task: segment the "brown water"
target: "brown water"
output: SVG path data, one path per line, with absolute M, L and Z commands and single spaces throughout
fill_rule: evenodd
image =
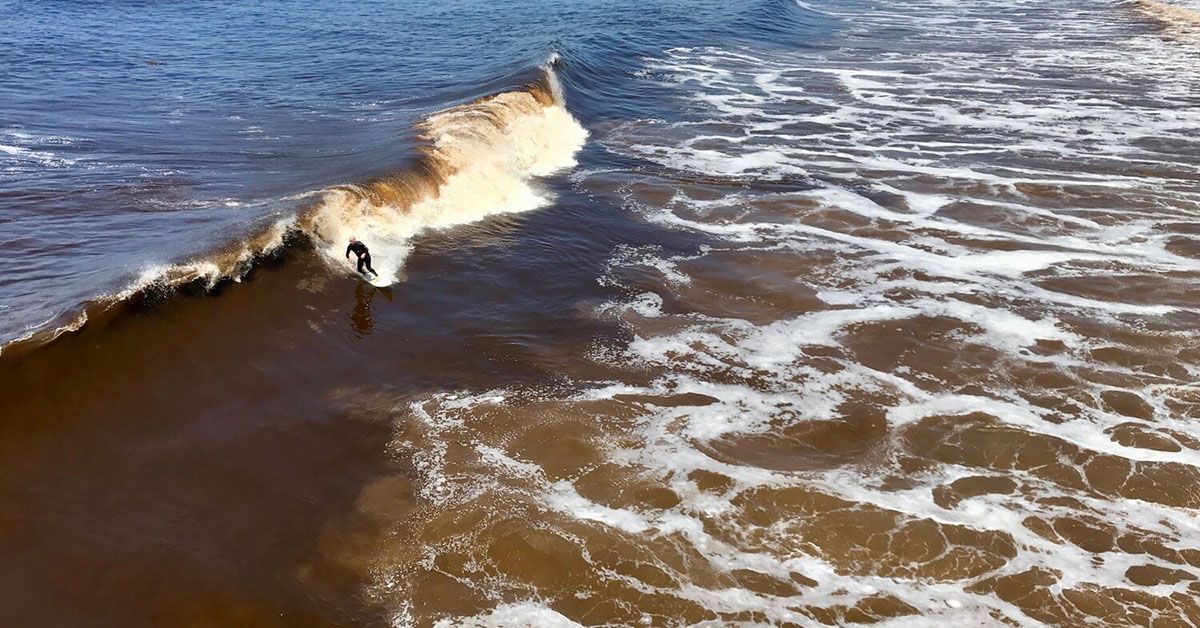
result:
M 546 84 L 499 98 L 506 108 L 455 122 L 455 109 L 421 127 L 450 168 L 382 200 L 422 170 L 330 192 L 306 205 L 293 238 L 258 260 L 241 280 L 151 290 L 90 312 L 88 323 L 48 343 L 6 348 L 0 373 L 0 624 L 21 626 L 574 625 L 1200 625 L 1200 195 L 1195 188 L 1200 48 L 1188 30 L 1125 3 L 1026 1 L 999 8 L 986 3 L 822 4 L 811 9 L 841 24 L 840 46 L 677 46 L 640 59 L 629 90 L 654 94 L 664 118 L 595 114 L 591 83 L 565 66 L 566 103 Z M 342 231 L 385 232 L 392 286 L 376 290 L 337 265 Z M 584 102 L 572 118 L 572 84 Z

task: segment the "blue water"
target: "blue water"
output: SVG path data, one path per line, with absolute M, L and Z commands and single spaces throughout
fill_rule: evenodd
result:
M 296 196 L 389 173 L 413 153 L 411 125 L 430 111 L 523 84 L 555 53 L 572 60 L 571 110 L 586 120 L 644 117 L 656 114 L 655 94 L 630 90 L 625 79 L 641 57 L 674 45 L 772 36 L 771 23 L 783 17 L 804 17 L 794 4 L 773 1 L 731 6 L 720 2 L 463 2 L 451 4 L 371 2 L 185 3 L 119 2 L 106 3 L 8 2 L 0 4 L 0 293 L 0 342 L 70 320 L 86 300 L 123 289 L 155 267 L 187 260 L 242 237 L 254 227 L 296 210 Z

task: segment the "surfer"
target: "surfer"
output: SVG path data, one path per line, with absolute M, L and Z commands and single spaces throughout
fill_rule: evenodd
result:
M 349 258 L 351 252 L 354 252 L 357 257 L 357 269 L 360 274 L 364 274 L 364 267 L 378 278 L 378 273 L 371 267 L 371 256 L 366 245 L 359 241 L 353 236 L 351 236 L 346 251 L 346 257 Z

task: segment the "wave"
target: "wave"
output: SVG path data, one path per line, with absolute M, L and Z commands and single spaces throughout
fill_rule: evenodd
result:
M 554 56 L 543 68 L 539 80 L 522 88 L 497 93 L 433 113 L 416 125 L 419 147 L 409 166 L 387 176 L 361 183 L 336 186 L 283 199 L 294 202 L 317 197 L 294 213 L 259 228 L 245 238 L 185 262 L 148 268 L 122 291 L 97 298 L 86 304 L 67 323 L 59 319 L 0 348 L 0 355 L 20 354 L 113 315 L 114 306 L 156 297 L 182 289 L 211 291 L 221 285 L 242 280 L 256 265 L 269 258 L 283 256 L 290 247 L 312 247 L 333 267 L 348 273 L 354 270 L 343 254 L 350 235 L 368 243 L 381 279 L 396 281 L 415 237 L 426 231 L 477 221 L 493 214 L 527 211 L 547 205 L 552 199 L 538 188 L 534 179 L 575 165 L 575 156 L 586 141 L 587 132 L 568 110 L 554 68 L 560 61 Z
M 533 179 L 573 165 L 588 133 L 565 108 L 561 90 L 553 71 L 547 67 L 541 82 L 523 89 L 496 94 L 435 113 L 417 126 L 422 144 L 411 168 L 366 184 L 337 187 L 326 192 L 322 201 L 301 214 L 297 227 L 312 238 L 320 251 L 332 262 L 345 266 L 344 249 L 350 236 L 363 238 L 375 253 L 381 280 L 395 281 L 414 237 L 423 231 L 476 221 L 491 214 L 526 211 L 544 206 L 551 200 L 533 185 Z
M 1200 7 L 1187 7 L 1158 0 L 1136 0 L 1137 6 L 1154 16 L 1173 25 L 1200 26 Z

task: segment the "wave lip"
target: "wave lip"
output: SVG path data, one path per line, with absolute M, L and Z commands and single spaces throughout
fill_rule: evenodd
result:
M 395 281 L 409 250 L 412 238 L 424 231 L 476 221 L 493 214 L 528 211 L 544 206 L 551 200 L 533 184 L 534 179 L 575 165 L 575 158 L 588 133 L 565 108 L 561 90 L 550 66 L 539 83 L 517 90 L 503 92 L 437 112 L 417 125 L 423 144 L 412 167 L 373 182 L 327 189 L 322 200 L 301 214 L 298 226 L 330 261 L 345 266 L 344 247 L 350 236 L 360 237 L 372 248 L 381 280 Z

